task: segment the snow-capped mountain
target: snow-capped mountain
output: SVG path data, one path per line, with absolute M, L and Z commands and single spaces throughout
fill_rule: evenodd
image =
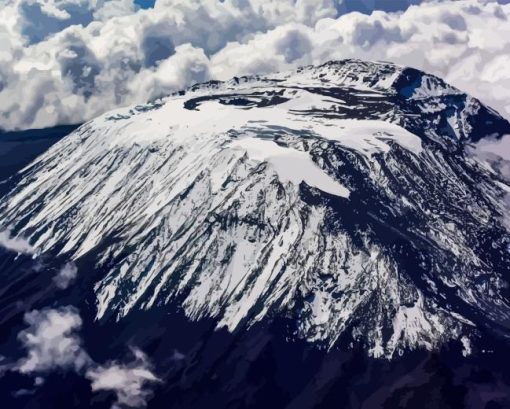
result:
M 0 228 L 27 239 L 39 252 L 75 260 L 93 257 L 96 266 L 107 273 L 94 282 L 96 319 L 127 319 L 131 313 L 179 302 L 190 320 L 214 319 L 217 327 L 240 332 L 258 322 L 284 317 L 296 323 L 291 336 L 331 349 L 344 342 L 363 345 L 372 357 L 391 357 L 410 349 L 436 349 L 449 340 L 462 341 L 466 355 L 470 349 L 470 339 L 483 329 L 509 334 L 510 312 L 507 285 L 510 270 L 509 235 L 502 218 L 507 210 L 504 198 L 510 187 L 491 167 L 469 154 L 467 147 L 484 138 L 498 138 L 510 133 L 510 124 L 491 109 L 432 75 L 390 64 L 344 60 L 263 77 L 253 76 L 203 84 L 147 104 L 116 110 L 81 126 L 23 169 L 14 188 L 0 200 Z

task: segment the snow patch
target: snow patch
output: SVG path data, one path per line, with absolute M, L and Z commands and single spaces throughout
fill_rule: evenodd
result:
M 311 186 L 330 194 L 345 198 L 349 198 L 349 190 L 341 184 L 328 175 L 314 163 L 308 153 L 299 151 L 295 149 L 282 147 L 272 141 L 253 138 L 243 138 L 232 143 L 231 147 L 245 150 L 249 157 L 252 159 L 269 163 L 271 167 L 278 175 L 280 182 L 290 182 L 296 185 L 304 182 Z

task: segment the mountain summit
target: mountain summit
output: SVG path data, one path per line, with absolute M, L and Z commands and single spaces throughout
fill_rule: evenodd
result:
M 330 349 L 338 345 L 361 344 L 371 356 L 391 358 L 410 349 L 436 349 L 449 340 L 461 340 L 466 354 L 470 352 L 470 339 L 485 329 L 510 334 L 510 306 L 506 284 L 510 270 L 509 235 L 503 221 L 506 194 L 510 188 L 490 167 L 469 153 L 467 147 L 481 140 L 510 134 L 510 123 L 475 99 L 424 72 L 391 64 L 347 60 L 300 68 L 294 72 L 236 78 L 226 82 L 211 81 L 144 105 L 115 110 L 87 123 L 49 149 L 19 174 L 16 186 L 0 200 L 0 226 L 28 239 L 38 252 L 78 261 L 86 257 L 106 273 L 94 283 L 96 319 L 124 320 L 133 312 L 178 302 L 191 320 L 210 318 L 230 331 L 241 331 L 257 322 L 283 317 L 294 323 L 290 335 Z

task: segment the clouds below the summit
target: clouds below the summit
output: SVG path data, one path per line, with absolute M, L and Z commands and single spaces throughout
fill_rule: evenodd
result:
M 8 250 L 23 254 L 29 254 L 33 255 L 36 254 L 36 251 L 25 238 L 19 237 L 11 236 L 11 230 L 0 230 L 0 246 Z
M 369 15 L 356 12 L 340 15 L 355 8 L 353 4 L 375 7 L 371 2 L 354 2 L 334 0 L 158 0 L 154 9 L 136 11 L 130 0 L 101 1 L 65 0 L 8 0 L 9 4 L 0 10 L 0 128 L 12 129 L 50 126 L 58 124 L 82 122 L 115 107 L 145 101 L 198 82 L 210 79 L 225 79 L 237 75 L 285 70 L 306 64 L 318 64 L 329 60 L 354 57 L 373 60 L 385 60 L 426 70 L 442 77 L 456 86 L 472 94 L 510 117 L 510 102 L 504 91 L 510 86 L 510 73 L 506 68 L 510 60 L 510 5 L 474 0 L 425 2 L 398 13 L 375 11 Z M 52 23 L 36 25 L 37 19 Z
M 82 348 L 81 341 L 75 332 L 81 327 L 82 321 L 76 310 L 70 307 L 58 309 L 33 310 L 25 315 L 25 320 L 29 327 L 21 332 L 18 337 L 27 350 L 27 356 L 18 362 L 16 369 L 23 373 L 34 373 L 50 371 L 56 369 L 72 369 L 79 371 L 90 364 L 91 360 Z
M 70 261 L 63 266 L 53 278 L 54 282 L 59 289 L 64 289 L 68 288 L 71 283 L 75 280 L 77 276 L 78 270 L 75 264 Z
M 144 353 L 137 349 L 131 349 L 135 359 L 131 362 L 127 364 L 120 364 L 117 362 L 111 362 L 104 366 L 99 366 L 91 369 L 86 373 L 87 378 L 91 380 L 91 387 L 92 391 L 100 391 L 102 390 L 111 391 L 116 395 L 117 401 L 112 409 L 117 409 L 129 407 L 140 408 L 145 407 L 148 398 L 151 394 L 150 390 L 146 388 L 146 383 L 154 383 L 160 380 L 151 372 L 150 366 Z
M 143 352 L 136 348 L 130 349 L 133 357 L 129 362 L 110 361 L 103 365 L 94 362 L 85 349 L 79 333 L 82 325 L 82 320 L 77 309 L 70 306 L 55 308 L 47 308 L 26 313 L 24 319 L 28 327 L 18 334 L 18 338 L 26 351 L 26 355 L 13 364 L 2 364 L 4 358 L 0 355 L 0 376 L 7 370 L 20 372 L 25 375 L 37 375 L 35 386 L 41 384 L 42 376 L 53 371 L 73 371 L 84 376 L 91 381 L 91 391 L 109 391 L 116 395 L 116 402 L 112 408 L 131 407 L 141 408 L 146 406 L 146 401 L 151 394 L 148 385 L 160 381 L 152 372 L 152 366 Z

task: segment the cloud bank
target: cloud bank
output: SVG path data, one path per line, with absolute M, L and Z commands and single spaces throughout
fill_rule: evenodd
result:
M 82 122 L 115 107 L 146 101 L 198 82 L 210 79 L 227 79 L 233 76 L 291 69 L 300 65 L 317 64 L 333 59 L 352 58 L 389 61 L 422 69 L 442 77 L 457 87 L 475 96 L 510 118 L 510 102 L 506 92 L 510 85 L 510 5 L 488 0 L 433 1 L 411 6 L 402 12 L 375 11 L 368 15 L 355 12 L 340 14 L 356 9 L 373 8 L 375 3 L 332 0 L 159 0 L 153 9 L 137 10 L 129 0 L 104 1 L 66 0 L 10 0 L 0 11 L 0 128 L 19 129 Z M 402 4 L 417 3 L 403 0 Z

